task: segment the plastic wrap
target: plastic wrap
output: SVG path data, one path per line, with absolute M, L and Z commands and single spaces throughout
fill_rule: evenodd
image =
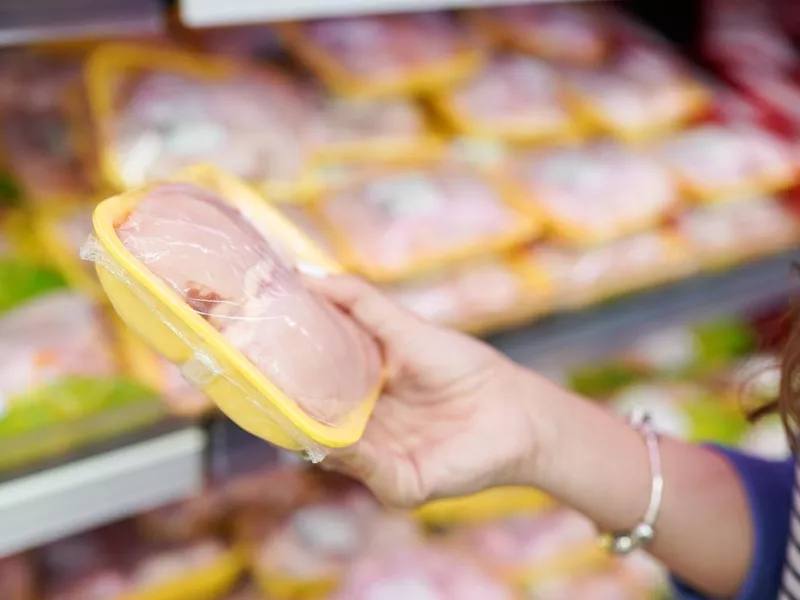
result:
M 129 188 L 170 175 L 179 170 L 200 163 L 214 164 L 256 185 L 272 199 L 303 199 L 319 191 L 309 169 L 311 138 L 311 108 L 298 87 L 280 73 L 230 61 L 144 46 L 106 46 L 96 50 L 88 62 L 89 100 L 98 126 L 102 168 L 108 181 L 119 190 Z
M 348 575 L 339 592 L 331 596 L 328 600 L 399 600 L 412 599 L 463 600 L 518 600 L 517 592 L 491 576 L 462 555 L 432 546 L 406 551 L 399 551 L 385 556 L 364 558 L 356 564 Z
M 796 180 L 796 170 L 795 157 L 788 145 L 769 132 L 748 125 L 706 125 L 679 134 L 657 146 L 656 155 L 674 174 L 686 190 L 696 198 L 705 202 L 726 201 L 752 195 L 777 192 L 792 186 Z
M 323 456 L 322 446 L 346 446 L 358 441 L 382 384 L 382 360 L 377 343 L 345 314 L 306 288 L 294 268 L 300 262 L 306 269 L 341 270 L 275 209 L 261 200 L 246 185 L 214 169 L 202 167 L 188 171 L 172 181 L 154 184 L 100 203 L 93 222 L 99 243 L 90 245 L 84 255 L 98 262 L 100 281 L 118 312 L 134 331 L 166 358 L 182 366 L 182 372 L 243 428 L 288 449 L 305 449 L 315 461 Z
M 654 426 L 660 433 L 684 440 L 733 444 L 737 442 L 745 432 L 747 424 L 739 406 L 729 398 L 719 397 L 709 389 L 692 383 L 661 382 L 647 382 L 631 386 L 615 394 L 610 401 L 613 408 L 621 414 L 628 415 L 632 410 L 643 409 L 651 415 Z
M 28 200 L 40 203 L 68 197 L 83 199 L 94 191 L 86 150 L 81 144 L 79 130 L 89 128 L 84 109 L 85 103 L 80 86 L 81 63 L 76 56 L 63 57 L 50 54 L 28 54 L 20 52 L 9 68 L 0 67 L 0 142 L 8 164 L 16 176 L 23 193 Z
M 110 437 L 156 420 L 162 413 L 157 400 L 150 389 L 128 379 L 121 372 L 102 314 L 82 296 L 68 292 L 53 292 L 28 301 L 0 317 L 0 408 L 0 467 L 14 467 L 60 453 L 79 445 Z
M 511 180 L 509 184 L 519 188 L 518 195 L 525 198 L 529 213 L 542 215 L 555 238 L 566 243 L 584 246 L 611 241 L 652 227 L 674 211 L 680 200 L 678 187 L 667 170 L 647 156 L 625 147 L 609 143 L 598 143 L 583 147 L 561 147 L 523 154 L 512 161 L 508 170 Z
M 459 134 L 488 139 L 498 139 L 510 142 L 527 143 L 557 141 L 579 137 L 582 129 L 577 117 L 573 114 L 559 74 L 547 64 L 534 58 L 513 53 L 498 55 L 491 61 L 473 78 L 447 91 L 433 96 L 432 101 L 440 116 Z
M 554 4 L 544 5 L 501 6 L 473 11 L 468 14 L 475 26 L 497 44 L 532 53 L 546 59 L 569 64 L 594 65 L 604 59 L 610 48 L 612 40 L 612 30 L 607 20 L 607 9 L 589 5 L 575 6 Z
M 558 303 L 569 308 L 579 308 L 611 297 L 661 284 L 685 276 L 694 266 L 680 241 L 670 234 L 655 231 L 640 234 L 587 250 L 566 249 L 551 245 L 535 246 L 526 251 L 524 260 L 529 261 L 529 268 L 538 272 L 552 283 Z
M 490 252 L 499 252 L 536 236 L 539 232 L 539 222 L 514 208 L 513 199 L 499 191 L 490 180 L 475 171 L 444 165 L 422 170 L 410 170 L 371 179 L 364 183 L 331 195 L 322 201 L 318 210 L 333 233 L 343 262 L 375 281 L 387 282 L 400 279 Z
M 452 16 L 441 13 L 418 13 L 393 15 L 363 16 L 278 25 L 279 31 L 292 52 L 334 91 L 341 94 L 376 97 L 429 91 L 461 80 L 470 75 L 480 65 L 481 53 L 465 29 Z
M 666 49 L 640 44 L 628 44 L 619 49 L 611 62 L 593 70 L 575 70 L 568 75 L 570 86 L 577 96 L 582 114 L 589 122 L 605 133 L 614 135 L 625 141 L 637 141 L 672 130 L 707 111 L 710 106 L 711 92 L 694 78 L 679 58 L 668 53 Z
M 681 216 L 677 223 L 677 231 L 699 264 L 705 267 L 716 268 L 724 267 L 757 257 L 794 247 L 800 240 L 800 223 L 795 213 L 782 204 L 778 199 L 764 196 L 744 199 L 719 205 L 700 207 Z
M 596 529 L 591 522 L 579 514 L 561 509 L 533 515 L 516 517 L 504 521 L 486 524 L 463 532 L 466 544 L 473 550 L 476 557 L 489 568 L 511 581 L 524 584 L 544 578 L 576 573 L 605 563 L 609 558 L 596 543 Z

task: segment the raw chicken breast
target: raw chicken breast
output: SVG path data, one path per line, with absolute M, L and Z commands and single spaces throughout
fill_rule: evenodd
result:
M 582 147 L 566 147 L 531 153 L 519 157 L 511 166 L 511 175 L 523 185 L 530 202 L 544 213 L 555 233 L 569 242 L 584 244 L 612 240 L 651 226 L 672 211 L 679 199 L 677 186 L 666 169 L 648 157 L 620 145 L 604 143 Z
M 377 343 L 338 309 L 307 290 L 289 265 L 251 223 L 217 196 L 203 189 L 187 184 L 165 184 L 157 187 L 141 201 L 117 231 L 124 246 L 201 315 L 270 380 L 313 417 L 326 424 L 338 423 L 374 391 L 380 379 L 381 359 Z
M 517 127 L 546 134 L 563 130 L 571 125 L 573 120 L 565 100 L 560 80 L 552 68 L 539 60 L 522 55 L 510 54 L 498 56 L 477 76 L 454 90 L 451 95 L 453 105 L 464 118 L 488 128 L 499 129 Z
M 392 80 L 410 76 L 422 69 L 441 66 L 454 58 L 464 49 L 465 34 L 454 19 L 444 14 L 430 13 L 353 17 L 309 22 L 302 26 L 311 43 L 339 64 L 342 69 L 359 78 L 371 81 L 388 79 Z
M 796 164 L 791 149 L 778 138 L 769 132 L 750 126 L 734 126 L 708 125 L 681 133 L 661 145 L 657 155 L 691 190 L 699 193 L 723 195 L 722 200 L 726 200 L 731 195 L 737 195 L 741 189 L 759 185 L 788 187 L 794 181 Z
M 200 80 L 163 72 L 151 72 L 127 82 L 117 100 L 117 112 L 112 128 L 114 151 L 117 155 L 123 180 L 131 186 L 170 175 L 181 168 L 200 163 L 213 164 L 246 180 L 258 182 L 295 180 L 306 165 L 308 135 L 309 109 L 299 92 L 288 81 L 273 73 L 260 71 L 223 80 Z
M 0 397 L 11 397 L 69 376 L 102 377 L 116 375 L 117 366 L 113 352 L 96 309 L 82 296 L 69 292 L 58 292 L 40 297 L 4 314 L 0 320 Z
M 501 582 L 492 578 L 469 560 L 433 547 L 423 547 L 405 551 L 401 550 L 384 556 L 364 558 L 355 565 L 346 578 L 341 589 L 330 600 L 515 600 L 516 592 Z
M 425 262 L 435 260 L 467 248 L 493 244 L 501 237 L 519 232 L 525 221 L 524 217 L 505 204 L 503 198 L 485 179 L 467 170 L 441 168 L 433 170 L 408 172 L 371 180 L 365 184 L 332 196 L 321 204 L 320 213 L 345 241 L 361 269 L 370 273 L 380 271 L 398 274 Z

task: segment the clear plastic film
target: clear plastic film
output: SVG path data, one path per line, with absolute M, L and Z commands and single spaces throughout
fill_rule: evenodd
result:
M 106 178 L 118 189 L 126 189 L 170 175 L 181 169 L 200 163 L 214 164 L 259 187 L 274 199 L 304 198 L 317 191 L 309 170 L 311 143 L 311 110 L 300 89 L 282 73 L 222 59 L 153 47 L 113 45 L 99 48 L 88 63 L 90 102 L 101 136 L 100 144 Z
M 605 58 L 613 41 L 613 32 L 607 19 L 608 8 L 588 5 L 575 6 L 556 4 L 534 5 L 500 6 L 473 11 L 468 14 L 473 23 L 496 44 L 532 53 L 548 60 L 575 65 L 595 65 Z
M 796 213 L 775 197 L 761 196 L 741 199 L 734 202 L 697 208 L 684 214 L 678 220 L 675 228 L 699 264 L 704 267 L 714 268 L 726 266 L 794 247 L 800 240 L 800 222 Z
M 366 16 L 282 24 L 277 28 L 292 52 L 312 70 L 335 92 L 348 96 L 381 97 L 429 91 L 463 79 L 476 69 L 481 59 L 481 52 L 467 30 L 452 16 L 442 13 L 418 13 L 410 14 Z
M 543 272 L 555 288 L 556 297 L 561 305 L 575 308 L 585 306 L 607 298 L 664 283 L 682 277 L 694 267 L 686 248 L 671 234 L 655 231 L 640 234 L 587 250 L 566 249 L 551 245 L 534 247 L 528 250 L 524 259 L 532 270 Z
M 778 192 L 794 185 L 797 176 L 796 157 L 789 146 L 771 132 L 748 125 L 706 125 L 677 134 L 656 147 L 656 156 L 670 169 L 687 191 L 697 199 L 706 202 L 722 202 L 739 198 L 744 196 Z
M 377 343 L 351 319 L 328 302 L 309 290 L 294 269 L 299 262 L 308 270 L 336 271 L 340 268 L 317 249 L 275 209 L 264 203 L 244 184 L 211 168 L 194 168 L 178 178 L 102 202 L 95 214 L 95 230 L 99 241 L 86 246 L 84 256 L 97 262 L 102 284 L 120 315 L 142 338 L 172 362 L 179 363 L 184 377 L 207 393 L 236 423 L 258 436 L 293 450 L 305 449 L 310 460 L 322 460 L 325 446 L 348 446 L 359 439 L 382 383 L 382 358 Z
M 561 79 L 556 71 L 546 63 L 525 55 L 512 53 L 496 55 L 474 78 L 433 96 L 432 101 L 438 113 L 449 126 L 461 134 L 483 138 L 524 143 L 558 141 L 580 137 L 582 127 L 572 109 Z
M 475 170 L 447 165 L 438 165 L 431 168 L 398 171 L 388 175 L 374 177 L 322 199 L 317 211 L 333 235 L 343 262 L 373 280 L 383 282 L 394 281 L 490 252 L 500 252 L 540 234 L 540 222 L 516 209 L 514 199 L 502 192 L 491 180 Z
M 570 87 L 575 95 L 582 115 L 592 125 L 605 133 L 614 135 L 625 141 L 637 141 L 673 130 L 708 110 L 711 99 L 711 92 L 693 77 L 681 60 L 667 49 L 649 44 L 622 44 L 610 62 L 597 69 L 571 70 L 567 75 Z
M 584 246 L 611 241 L 652 227 L 671 213 L 680 201 L 679 187 L 666 169 L 647 155 L 630 148 L 613 143 L 601 142 L 585 146 L 565 146 L 522 154 L 511 162 L 508 169 L 509 184 L 518 188 L 517 196 L 524 198 L 528 211 L 544 217 L 555 239 L 570 245 Z

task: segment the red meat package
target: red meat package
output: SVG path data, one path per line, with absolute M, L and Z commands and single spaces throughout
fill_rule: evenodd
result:
M 9 557 L 0 559 L 0 589 L 5 600 L 34 600 L 37 587 L 36 576 L 33 565 L 29 556 L 23 555 Z
M 434 547 L 423 547 L 408 551 L 401 550 L 379 557 L 367 557 L 357 562 L 346 578 L 339 592 L 333 595 L 330 600 L 516 600 L 519 596 L 511 587 L 489 575 L 470 560 L 458 554 Z
M 473 50 L 474 41 L 455 18 L 443 13 L 425 13 L 363 16 L 285 24 L 278 28 L 292 51 L 335 91 L 346 95 L 383 96 L 429 90 L 462 78 L 469 74 L 477 64 L 479 54 Z
M 272 246 L 268 240 L 275 232 L 267 231 L 210 190 L 186 183 L 164 183 L 151 188 L 115 230 L 123 246 L 153 274 L 216 330 L 273 384 L 317 421 L 330 425 L 339 424 L 377 388 L 381 379 L 381 356 L 376 342 L 350 318 L 304 286 L 284 248 Z
M 652 227 L 675 209 L 680 199 L 678 187 L 668 171 L 648 156 L 623 146 L 610 143 L 597 143 L 588 146 L 555 148 L 526 153 L 513 160 L 508 171 L 530 211 L 543 216 L 556 239 L 570 244 L 583 246 L 606 242 Z
M 541 271 L 552 284 L 559 302 L 568 307 L 580 307 L 613 296 L 664 283 L 687 274 L 693 266 L 690 256 L 679 239 L 669 234 L 660 232 L 646 232 L 587 250 L 566 249 L 551 245 L 533 247 L 526 254 L 533 270 Z
M 310 109 L 299 88 L 278 72 L 200 56 L 144 47 L 110 46 L 97 50 L 89 61 L 90 99 L 100 132 L 106 175 L 116 187 L 124 189 L 167 176 L 183 168 L 200 163 L 214 164 L 280 197 L 304 193 L 304 179 L 308 160 Z
M 533 53 L 545 59 L 579 65 L 597 64 L 604 58 L 612 42 L 612 32 L 608 22 L 606 9 L 588 5 L 572 6 L 553 3 L 545 5 L 537 4 L 495 7 L 474 12 L 472 17 L 477 26 L 491 37 L 497 43 Z
M 711 267 L 724 266 L 792 247 L 800 241 L 800 223 L 795 213 L 774 197 L 763 196 L 743 199 L 717 206 L 700 207 L 681 216 L 677 224 L 677 230 L 686 244 L 689 251 L 701 265 Z
M 625 45 L 618 50 L 611 61 L 599 68 L 590 70 L 573 70 L 568 79 L 579 100 L 583 113 L 590 123 L 602 131 L 626 140 L 634 141 L 668 131 L 699 115 L 708 108 L 711 96 L 709 91 L 691 75 L 686 66 L 680 60 L 665 49 L 650 45 L 633 43 Z
M 499 54 L 491 61 L 473 78 L 433 98 L 434 105 L 443 118 L 459 133 L 482 138 L 506 140 L 513 142 L 536 142 L 572 138 L 579 134 L 579 126 L 567 100 L 561 78 L 553 68 L 540 60 L 520 54 Z
M 334 234 L 343 262 L 376 281 L 391 281 L 491 251 L 501 251 L 537 235 L 539 227 L 538 221 L 516 210 L 507 202 L 508 198 L 487 178 L 471 170 L 442 166 L 423 170 L 406 171 L 371 179 L 363 184 L 333 194 L 322 202 L 319 208 L 320 213 Z
M 795 184 L 797 172 L 795 155 L 791 147 L 776 136 L 762 129 L 743 124 L 739 125 L 708 125 L 685 131 L 660 144 L 656 150 L 656 155 L 674 174 L 685 189 L 701 201 L 710 202 L 726 201 L 753 194 L 778 192 Z

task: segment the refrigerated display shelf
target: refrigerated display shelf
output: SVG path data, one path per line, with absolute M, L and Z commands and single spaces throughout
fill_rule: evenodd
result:
M 752 311 L 785 301 L 800 284 L 800 278 L 791 272 L 791 264 L 798 256 L 796 252 L 787 252 L 724 271 L 703 275 L 628 296 L 579 311 L 553 315 L 528 326 L 490 337 L 489 342 L 513 359 L 558 379 L 565 369 L 614 353 L 649 329 L 682 325 L 720 315 Z
M 214 0 L 180 0 L 180 17 L 183 23 L 190 27 L 204 27 L 234 25 L 260 22 L 342 16 L 374 13 L 383 13 L 421 11 L 519 4 L 519 0 L 435 0 L 294 0 L 290 2 L 281 2 L 257 0 L 229 0 L 225 2 Z M 569 2 L 575 0 L 526 0 L 531 3 L 560 1 Z
M 207 438 L 200 427 L 182 426 L 177 429 L 100 453 L 0 481 L 0 557 L 11 555 L 57 539 L 121 519 L 146 510 L 199 493 L 204 481 L 204 450 Z

